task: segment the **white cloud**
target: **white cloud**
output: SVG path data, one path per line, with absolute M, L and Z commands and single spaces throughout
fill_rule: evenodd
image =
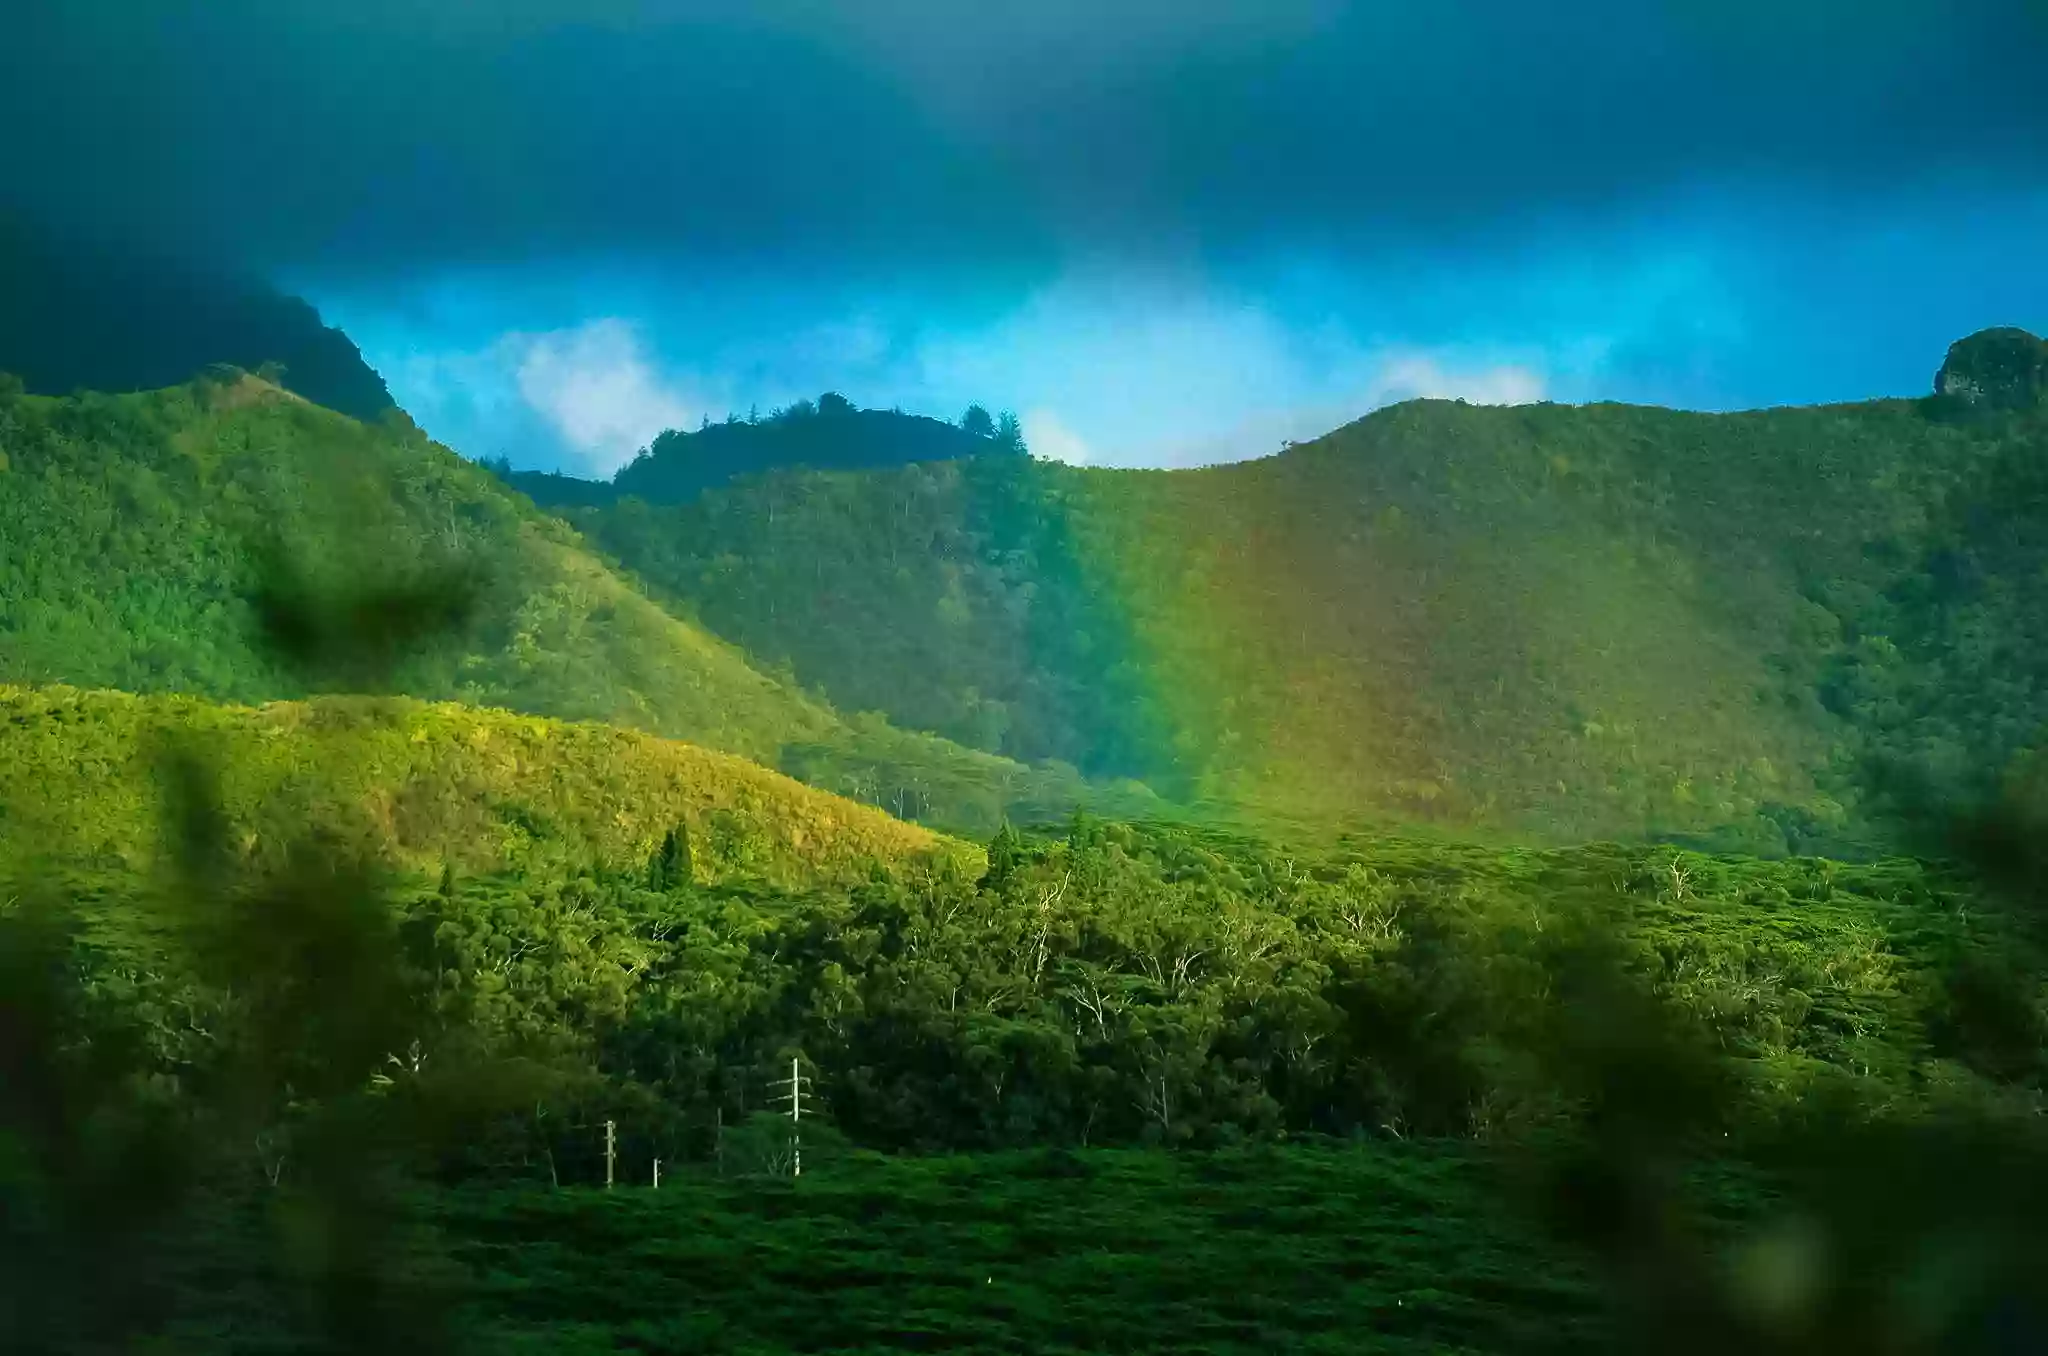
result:
M 1027 447 L 1034 457 L 1077 466 L 1089 464 L 1094 458 L 1094 450 L 1051 410 L 1037 407 L 1020 417 Z
M 1543 399 L 1547 385 L 1542 375 L 1526 366 L 1512 364 L 1460 369 L 1446 368 L 1436 357 L 1420 352 L 1386 357 L 1363 397 L 1371 407 L 1417 398 L 1458 399 L 1480 405 L 1508 405 L 1534 403 Z
M 935 335 L 917 348 L 920 383 L 930 389 L 1000 400 L 1010 392 L 1029 409 L 1024 432 L 1034 453 L 1064 461 L 1131 466 L 1197 466 L 1270 455 L 1288 442 L 1312 439 L 1386 404 L 1424 396 L 1486 404 L 1528 403 L 1545 398 L 1552 354 L 1480 343 L 1429 345 L 1362 337 L 1344 318 L 1289 315 L 1201 276 L 1090 271 L 1069 274 L 1031 296 L 1008 315 L 980 331 Z
M 501 344 L 516 361 L 514 371 L 518 393 L 595 473 L 609 475 L 665 429 L 692 426 L 696 410 L 656 372 L 646 356 L 637 329 L 623 320 L 607 317 L 566 330 L 530 335 L 508 335 Z
M 1436 319 L 1474 305 L 1463 292 L 1398 305 L 1400 279 L 1307 274 L 1250 287 L 1192 268 L 1078 265 L 992 314 L 979 300 L 969 321 L 944 297 L 882 293 L 826 297 L 742 294 L 734 280 L 697 280 L 692 287 L 579 283 L 572 294 L 593 311 L 565 324 L 548 296 L 480 286 L 444 308 L 472 334 L 495 335 L 480 347 L 449 346 L 444 332 L 456 322 L 385 326 L 375 353 L 400 397 L 424 424 L 472 455 L 510 454 L 518 463 L 608 475 L 666 427 L 695 427 L 700 415 L 775 406 L 831 389 L 862 403 L 954 418 L 970 402 L 1021 411 L 1030 448 L 1046 459 L 1111 466 L 1192 466 L 1272 455 L 1287 442 L 1313 439 L 1388 403 L 1425 396 L 1493 404 L 1582 397 L 1610 361 L 1597 339 L 1617 326 L 1579 327 L 1567 343 L 1550 324 L 1523 323 L 1519 310 L 1483 327 L 1448 326 Z M 1539 320 L 1558 308 L 1529 302 Z
M 1420 352 L 1391 351 L 1371 357 L 1361 355 L 1338 375 L 1302 381 L 1317 393 L 1295 406 L 1255 412 L 1203 435 L 1152 445 L 1143 464 L 1182 467 L 1213 465 L 1268 455 L 1283 450 L 1286 443 L 1312 441 L 1381 407 L 1413 399 L 1461 399 L 1475 405 L 1531 404 L 1546 398 L 1547 379 L 1534 368 L 1519 364 L 1463 365 Z M 1327 394 L 1332 385 L 1346 394 L 1332 397 Z

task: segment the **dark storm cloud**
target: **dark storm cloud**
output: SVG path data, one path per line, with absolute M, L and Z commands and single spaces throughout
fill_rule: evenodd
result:
M 10 144 L 0 201 L 61 224 L 85 224 L 260 264 L 386 269 L 590 251 L 905 263 L 1023 261 L 1071 246 L 1215 252 L 1277 244 L 1343 250 L 1389 237 L 1488 229 L 1685 188 L 1908 197 L 1963 181 L 1998 188 L 2038 186 L 2048 159 L 2048 26 L 2040 0 L 1613 0 L 1342 4 L 1337 0 L 1047 0 L 1012 7 L 903 0 L 858 4 L 514 0 L 502 5 L 386 0 L 344 5 L 28 0 L 0 40 L 0 121 Z

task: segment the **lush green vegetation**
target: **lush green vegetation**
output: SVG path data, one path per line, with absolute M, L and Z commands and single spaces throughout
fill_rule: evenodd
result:
M 8 639 L 0 658 L 9 681 L 193 693 L 237 702 L 304 695 L 308 687 L 257 648 L 252 600 L 265 548 L 287 551 L 314 592 L 365 579 L 405 578 L 458 562 L 488 581 L 470 624 L 410 657 L 394 679 L 400 690 L 581 718 L 611 718 L 769 759 L 786 739 L 828 729 L 830 714 L 748 668 L 740 654 L 665 616 L 580 550 L 573 535 L 499 492 L 490 478 L 406 428 L 361 425 L 246 379 L 121 398 L 13 399 L 0 414 L 10 468 L 0 478 L 0 620 Z
M 193 701 L 14 689 L 7 694 L 6 889 L 0 889 L 0 1318 L 23 1351 L 375 1351 L 642 1346 L 1264 1349 L 1275 1343 L 1396 1349 L 1993 1350 L 2047 1324 L 2035 1283 L 2048 1260 L 2048 995 L 2036 921 L 2006 909 L 1989 881 L 2042 887 L 2039 820 L 1987 821 L 1970 841 L 1982 877 L 1905 861 L 1767 861 L 1637 844 L 1537 850 L 1356 837 L 1285 842 L 1077 817 L 1063 834 L 998 833 L 979 855 L 717 757 L 595 728 L 360 697 L 241 711 Z M 272 558 L 249 593 L 260 650 L 292 681 L 386 688 L 462 626 L 483 587 L 432 569 L 350 591 Z M 609 1168 L 631 1183 L 667 1163 L 664 1192 L 599 1188 Z M 802 1084 L 804 1120 L 775 1115 L 778 1079 Z M 876 1160 L 875 1150 L 997 1155 Z
M 2048 342 L 2015 327 L 1997 327 L 1970 335 L 1952 345 L 1935 381 L 1936 397 L 1954 412 L 1970 413 L 1985 410 L 2031 410 L 2048 403 Z
M 220 706 L 189 698 L 142 698 L 119 693 L 0 687 L 0 841 L 44 864 L 145 872 L 158 855 L 162 833 L 160 759 L 179 748 L 202 750 L 218 783 L 222 809 L 243 858 L 270 860 L 311 823 L 401 870 L 545 873 L 571 867 L 641 868 L 669 835 L 680 833 L 691 846 L 692 878 L 709 884 L 737 877 L 795 887 L 864 876 L 875 862 L 895 866 L 974 851 L 870 808 L 821 793 L 737 757 L 606 726 L 568 724 L 503 712 L 393 698 L 333 697 L 248 708 Z
M 678 505 L 635 501 L 569 510 L 574 521 L 665 599 L 836 701 L 986 749 L 1139 779 L 1186 799 L 1297 821 L 1378 819 L 1567 840 L 1658 835 L 1749 851 L 1865 850 L 1873 822 L 1866 766 L 1874 757 L 1989 772 L 2031 744 L 2048 718 L 2036 634 L 2048 427 L 2040 410 L 1951 397 L 1716 416 L 1617 406 L 1492 408 L 1412 401 L 1264 461 L 1190 472 L 1120 472 L 982 460 L 859 474 L 788 472 L 752 477 Z
M 492 467 L 506 480 L 545 507 L 579 507 L 608 504 L 625 497 L 663 504 L 687 502 L 704 490 L 750 473 L 781 468 L 872 469 L 984 456 L 1020 457 L 1026 450 L 1017 418 L 1006 412 L 999 422 L 980 406 L 971 406 L 957 425 L 896 410 L 858 409 L 837 393 L 827 393 L 815 401 L 803 400 L 763 417 L 731 415 L 721 423 L 706 421 L 697 431 L 666 430 L 607 483 L 554 474 L 513 471 L 507 462 Z
M 171 1223 L 122 1197 L 140 1267 L 115 1292 L 147 1291 L 169 1350 L 289 1350 L 337 1323 L 344 1349 L 503 1349 L 865 1348 L 1056 1349 L 1583 1349 L 1639 1322 L 1668 1343 L 1678 1323 L 1792 1352 L 1821 1332 L 1867 1339 L 1904 1321 L 1872 1294 L 1937 1296 L 1909 1350 L 1978 1350 L 1955 1340 L 2042 1260 L 2039 1122 L 2048 1064 L 2048 997 L 2025 930 L 1960 882 L 1911 863 L 1772 862 L 1617 846 L 1541 853 L 1356 840 L 1317 856 L 1171 829 L 1079 822 L 1064 839 L 997 837 L 978 880 L 953 858 L 794 891 L 734 874 L 708 885 L 692 835 L 664 839 L 640 868 L 563 868 L 389 881 L 290 852 L 220 872 L 190 847 L 170 867 L 218 884 L 186 901 L 110 860 L 65 873 L 78 928 L 55 936 L 34 906 L 0 911 L 9 1016 L 54 980 L 57 1012 L 102 1052 L 69 1093 L 113 1159 L 72 1161 L 42 1192 L 117 1188 L 127 1140 L 170 1118 L 198 1195 Z M 42 1273 L 107 1242 L 101 1215 L 27 1215 Z M 1734 1157 L 1756 1165 L 1705 1189 L 1666 1181 L 1672 1166 Z M 806 1079 L 802 1128 L 769 1113 L 792 1066 Z M 40 1158 L 32 1135 L 0 1184 L 23 1202 Z M 1634 977 L 1621 991 L 1584 969 L 1589 941 Z M 402 1166 L 449 1189 L 409 1198 L 385 1174 Z M 616 1126 L 618 1190 L 603 1193 L 605 1122 Z M 970 1157 L 879 1159 L 872 1150 L 972 1150 Z M 1779 1253 L 1821 1239 L 1819 1271 Z
M 242 704 L 307 695 L 313 688 L 254 643 L 258 573 L 288 562 L 294 595 L 317 599 L 359 584 L 453 575 L 463 623 L 405 657 L 389 681 L 406 694 L 582 720 L 601 720 L 748 756 L 907 816 L 986 833 L 1007 814 L 1059 814 L 1091 794 L 1130 808 L 1148 804 L 1144 791 L 1092 793 L 1071 770 L 1033 769 L 869 720 L 847 722 L 788 678 L 762 674 L 735 648 L 663 610 L 589 552 L 574 532 L 410 427 L 401 415 L 367 426 L 293 399 L 253 377 L 234 377 L 137 396 L 53 400 L 0 393 L 0 681 L 200 695 Z M 344 689 L 360 685 L 346 665 L 320 681 Z
M 1028 762 L 1061 760 L 1097 777 L 1150 775 L 1172 785 L 1167 737 L 1122 600 L 1084 567 L 1073 538 L 1074 494 L 1088 483 L 1060 470 L 1020 459 L 982 458 L 866 475 L 795 471 L 757 478 L 676 506 L 628 497 L 605 510 L 569 514 L 655 589 L 666 603 L 828 689 L 842 709 L 883 712 L 902 723 Z
M 1547 1124 L 1560 1108 L 1532 1054 L 1545 1038 L 1548 955 L 1593 920 L 1619 935 L 1627 970 L 1703 1030 L 1743 1073 L 1745 1116 L 1767 1119 L 1823 1095 L 1895 1110 L 2001 1087 L 2038 1089 L 2044 1072 L 2042 994 L 2012 932 L 1914 864 L 1767 863 L 1625 847 L 1508 853 L 1375 839 L 1312 856 L 1159 828 L 1079 824 L 1068 838 L 1030 844 L 1005 831 L 988 850 L 987 868 L 845 811 L 811 810 L 810 831 L 846 833 L 805 853 L 802 802 L 754 822 L 713 814 L 658 836 L 645 859 L 623 864 L 510 851 L 523 870 L 424 872 L 394 897 L 436 1014 L 408 1037 L 431 1045 L 450 1022 L 493 1047 L 580 1069 L 570 1103 L 530 1108 L 477 1149 L 504 1171 L 589 1153 L 594 1124 L 616 1118 L 636 1150 L 676 1160 L 713 1154 L 715 1124 L 744 1120 L 791 1058 L 800 1058 L 832 1123 L 859 1144 L 889 1150 L 1107 1144 L 1214 1145 L 1290 1132 L 1497 1139 Z M 155 934 L 129 932 L 148 894 L 125 860 L 103 856 L 69 877 L 89 893 L 105 963 L 133 976 L 147 971 Z M 1997 989 L 1999 1020 L 1952 1009 L 1950 982 L 1965 972 Z M 165 994 L 147 1005 L 200 1029 L 205 1002 L 164 973 Z M 845 857 L 863 828 L 904 863 L 849 872 Z M 246 780 L 224 777 L 224 826 L 235 830 Z M 167 1051 L 190 1037 L 182 1026 L 153 1037 Z
M 247 644 L 255 543 L 289 547 L 314 593 L 361 574 L 400 576 L 460 563 L 482 582 L 463 628 L 408 659 L 395 683 L 408 694 L 628 726 L 741 754 L 898 815 L 984 836 L 1002 821 L 1058 818 L 1079 801 L 1118 817 L 1165 814 L 1146 785 L 1218 823 L 1322 827 L 1362 822 L 1536 841 L 1657 838 L 1738 851 L 1868 853 L 1887 802 L 1867 776 L 1872 762 L 1932 769 L 1968 793 L 1984 790 L 2048 719 L 2034 581 L 2043 565 L 2043 414 L 1961 398 L 1712 417 L 1622 407 L 1491 409 L 1413 402 L 1262 462 L 1195 472 L 1087 472 L 992 454 L 859 473 L 785 469 L 667 503 L 634 496 L 568 510 L 582 537 L 393 418 L 375 428 L 344 421 L 245 378 L 140 397 L 0 398 L 0 679 L 264 701 L 307 691 Z M 903 417 L 833 406 L 688 434 L 833 443 L 840 428 Z M 646 476 L 683 463 L 673 447 L 642 464 Z M 976 447 L 1003 440 L 924 420 Z
M 724 1350 L 1201 1351 L 1573 1352 L 1605 1335 L 1593 1280 L 1502 1199 L 1497 1164 L 1449 1145 L 1376 1145 L 1173 1155 L 1128 1151 L 1045 1152 L 916 1159 L 845 1156 L 820 1162 L 801 1179 L 681 1173 L 659 1191 L 455 1192 L 434 1203 L 457 1260 L 479 1279 L 464 1325 L 498 1351 Z
M 2038 417 L 1967 399 L 1705 419 L 1650 411 L 1402 407 L 1263 464 L 1198 473 L 1084 473 L 991 456 L 881 473 L 783 472 L 663 507 L 632 498 L 580 517 L 663 591 L 663 607 L 580 538 L 394 418 L 369 428 L 233 375 L 145 397 L 1 400 L 0 704 L 0 1321 L 22 1351 L 798 1349 L 1980 1350 L 2048 1323 L 2030 1287 L 2048 1264 L 2048 969 L 2031 904 L 2042 894 L 2039 816 L 1979 822 L 1963 869 L 1879 854 L 1854 864 L 1703 850 L 1717 836 L 1773 851 L 1851 834 L 1927 791 L 1981 791 L 2035 735 L 2044 491 Z M 1149 794 L 903 732 L 875 707 L 1015 754 L 1161 778 L 1216 818 L 1047 822 L 1078 798 L 1150 813 Z M 1338 830 L 1361 815 L 1556 837 L 1619 826 L 1635 841 L 1538 848 Z M 779 663 L 824 666 L 832 706 L 711 636 L 691 609 Z M 874 806 L 988 829 L 985 849 L 890 818 Z M 2023 811 L 2044 769 L 2020 762 L 2005 789 Z M 803 1122 L 779 1114 L 787 1077 L 803 1087 Z M 847 410 L 779 416 L 822 428 Z

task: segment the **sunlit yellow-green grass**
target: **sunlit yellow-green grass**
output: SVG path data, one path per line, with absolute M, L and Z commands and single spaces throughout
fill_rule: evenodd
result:
M 858 875 L 869 862 L 900 863 L 979 851 L 731 756 L 618 728 L 398 698 L 330 697 L 249 708 L 180 697 L 141 697 L 114 692 L 0 687 L 0 832 L 14 857 L 29 853 L 68 862 L 145 864 L 158 852 L 165 831 L 163 757 L 179 749 L 198 754 L 218 773 L 224 805 L 244 852 L 256 855 L 313 825 L 372 844 L 395 865 L 418 869 L 539 870 L 552 866 L 643 864 L 671 829 L 689 829 L 698 874 L 709 882 L 734 874 L 796 886 Z
M 407 663 L 398 683 L 415 696 L 471 700 L 579 719 L 606 719 L 759 757 L 831 728 L 830 712 L 752 669 L 736 650 L 662 612 L 588 554 L 571 531 L 506 495 L 491 477 L 408 429 L 360 424 L 246 378 L 228 386 L 204 385 L 119 397 L 12 401 L 4 430 L 11 469 L 0 480 L 0 601 L 9 629 L 0 680 L 191 693 L 240 701 L 302 695 L 251 643 L 252 550 L 272 544 L 313 570 L 366 587 L 380 574 L 449 556 L 475 565 L 487 581 L 470 626 Z

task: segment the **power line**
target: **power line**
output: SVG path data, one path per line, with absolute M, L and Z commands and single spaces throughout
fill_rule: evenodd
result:
M 799 1056 L 792 1056 L 790 1060 L 790 1075 L 786 1078 L 771 1081 L 771 1087 L 784 1090 L 774 1094 L 771 1100 L 788 1104 L 793 1129 L 792 1176 L 801 1175 L 801 1138 L 800 1129 L 804 1089 L 812 1080 L 801 1072 Z

